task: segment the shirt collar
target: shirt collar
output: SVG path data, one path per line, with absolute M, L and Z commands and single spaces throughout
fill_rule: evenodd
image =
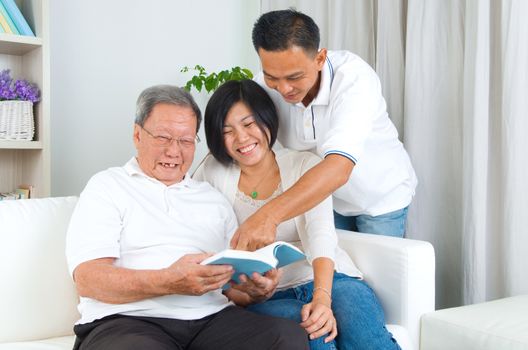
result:
M 168 186 L 164 184 L 158 180 L 149 176 L 144 173 L 140 167 L 136 157 L 132 157 L 124 166 L 124 170 L 126 171 L 129 176 L 140 176 L 145 178 L 149 180 L 160 184 L 168 188 L 187 187 L 192 187 L 196 182 L 192 180 L 190 174 L 188 173 L 184 176 L 183 180 L 179 182 L 172 185 Z
M 307 108 L 312 105 L 328 105 L 330 101 L 330 91 L 333 78 L 333 69 L 329 60 L 327 56 L 325 63 L 321 72 L 321 80 L 320 87 L 318 93 L 312 102 L 306 107 L 302 103 L 302 101 L 296 104 L 298 106 L 302 106 L 303 108 Z

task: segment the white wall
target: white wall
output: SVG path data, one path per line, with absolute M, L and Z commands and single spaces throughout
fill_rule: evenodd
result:
M 93 174 L 109 167 L 122 165 L 135 154 L 132 137 L 136 98 L 145 87 L 162 83 L 183 85 L 191 75 L 180 73 L 180 67 L 201 64 L 210 72 L 239 65 L 256 71 L 260 65 L 251 43 L 251 28 L 259 13 L 260 0 L 150 0 L 146 1 L 134 0 L 54 0 L 50 2 L 51 62 L 51 196 L 78 195 Z M 208 95 L 193 93 L 203 112 Z M 205 153 L 206 145 L 203 141 L 197 150 L 195 166 Z

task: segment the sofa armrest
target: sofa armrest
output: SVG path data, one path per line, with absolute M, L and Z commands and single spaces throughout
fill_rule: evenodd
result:
M 359 269 L 363 272 L 365 280 L 372 288 L 380 300 L 384 310 L 387 323 L 400 325 L 406 328 L 409 332 L 416 348 L 419 344 L 420 318 L 423 314 L 434 310 L 435 302 L 435 261 L 434 250 L 430 242 L 377 235 L 360 233 L 342 230 L 338 230 L 339 244 L 351 257 Z

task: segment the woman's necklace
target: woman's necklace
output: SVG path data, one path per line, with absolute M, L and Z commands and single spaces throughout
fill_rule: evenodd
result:
M 257 198 L 259 194 L 257 190 L 257 189 L 263 181 L 267 178 L 271 171 L 275 169 L 276 168 L 272 166 L 258 182 L 253 187 L 252 185 L 252 190 L 250 194 L 250 195 L 252 199 L 256 199 Z

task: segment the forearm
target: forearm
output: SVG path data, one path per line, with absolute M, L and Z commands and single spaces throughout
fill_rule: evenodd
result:
M 318 164 L 309 170 L 291 187 L 280 196 L 269 202 L 260 209 L 262 215 L 270 218 L 274 221 L 276 225 L 287 220 L 302 214 L 311 209 L 328 197 L 340 187 L 347 182 L 354 166 L 354 163 L 340 155 L 329 155 Z
M 75 281 L 79 295 L 83 297 L 87 297 L 111 304 L 121 304 L 173 293 L 170 287 L 166 281 L 168 280 L 165 276 L 168 272 L 165 270 L 136 270 L 117 267 L 112 264 L 113 259 L 97 259 L 80 264 L 75 271 Z
M 330 296 L 332 288 L 334 271 L 334 263 L 330 258 L 321 257 L 313 260 L 312 264 L 314 273 L 314 295 L 322 293 Z
M 312 264 L 314 271 L 314 285 L 312 301 L 304 306 L 301 311 L 301 318 L 303 321 L 300 325 L 305 329 L 310 336 L 310 339 L 315 339 L 326 334 L 325 342 L 330 341 L 336 337 L 337 333 L 337 324 L 331 308 L 332 301 L 331 294 L 333 278 L 334 264 L 329 258 L 321 257 L 313 260 Z

